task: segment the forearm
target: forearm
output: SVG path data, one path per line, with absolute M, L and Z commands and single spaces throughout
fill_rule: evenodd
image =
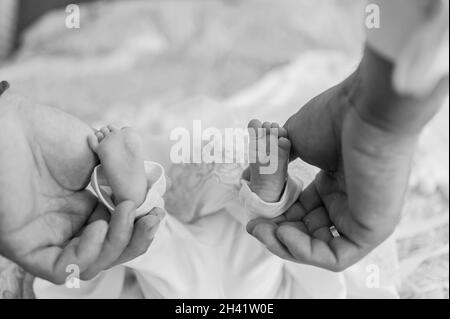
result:
M 407 96 L 398 94 L 394 89 L 392 83 L 392 79 L 394 66 L 391 62 L 384 58 L 369 47 L 366 47 L 363 59 L 356 73 L 357 81 L 349 92 L 349 100 L 362 119 L 380 129 L 398 135 L 410 136 L 419 134 L 424 127 L 437 112 L 442 105 L 443 98 L 448 91 L 448 78 L 442 80 L 432 92 L 425 96 L 420 97 Z
M 401 212 L 410 174 L 411 165 L 418 139 L 423 128 L 437 112 L 442 104 L 442 96 L 445 92 L 444 81 L 427 96 L 421 97 L 403 96 L 395 92 L 392 85 L 392 80 L 393 65 L 367 47 L 362 63 L 356 72 L 356 78 L 347 91 L 347 97 L 350 107 L 344 121 L 342 133 L 342 150 L 346 184 L 350 209 L 358 219 L 363 220 L 368 229 L 381 230 L 375 232 L 377 237 L 372 240 L 382 240 L 393 231 Z M 379 225 L 391 225 L 390 229 Z
M 411 163 L 419 135 L 424 126 L 439 109 L 443 88 L 439 87 L 433 95 L 426 98 L 417 98 L 401 96 L 394 91 L 391 84 L 392 64 L 379 56 L 368 48 L 360 65 L 354 73 L 338 85 L 326 91 L 309 102 L 285 124 L 293 145 L 293 155 L 301 157 L 305 161 L 326 171 L 343 184 L 349 201 L 349 208 L 353 216 L 368 228 L 376 230 L 370 243 L 384 239 L 393 229 L 382 226 L 384 224 L 395 225 L 401 211 L 410 171 Z M 363 233 L 360 237 L 367 237 Z

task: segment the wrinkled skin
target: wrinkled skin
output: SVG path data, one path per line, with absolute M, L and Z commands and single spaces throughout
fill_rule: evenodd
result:
M 91 173 L 98 161 L 87 145 L 87 136 L 92 133 L 91 128 L 77 119 L 57 109 L 34 104 L 8 90 L 0 99 L 0 125 L 2 131 L 0 141 L 0 253 L 19 264 L 28 272 L 56 283 L 64 283 L 67 276 L 66 267 L 72 263 L 79 267 L 82 279 L 90 279 L 101 271 L 117 264 L 133 259 L 146 251 L 164 214 L 162 210 L 157 209 L 135 222 L 135 205 L 131 202 L 121 203 L 112 217 L 90 192 L 85 189 L 90 179 Z
M 391 235 L 399 221 L 410 172 L 412 159 L 420 133 L 425 125 L 434 115 L 442 104 L 442 98 L 448 91 L 448 79 L 443 80 L 431 95 L 422 98 L 400 97 L 391 88 L 392 65 L 367 48 L 362 62 L 357 71 L 342 83 L 313 99 L 287 121 L 286 125 L 292 145 L 292 159 L 299 158 L 321 169 L 315 179 L 303 192 L 296 203 L 283 215 L 272 220 L 259 219 L 248 223 L 247 231 L 260 241 L 272 252 L 282 258 L 300 263 L 312 265 L 335 271 L 342 271 L 361 259 Z M 334 238 L 329 230 L 333 224 L 341 236 Z

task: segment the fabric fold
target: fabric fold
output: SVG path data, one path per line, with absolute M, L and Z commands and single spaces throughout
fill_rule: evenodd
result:
M 145 172 L 149 186 L 144 202 L 136 209 L 136 219 L 148 213 L 153 209 L 157 207 L 164 208 L 164 203 L 163 196 L 166 190 L 166 181 L 164 168 L 158 163 L 148 161 L 144 163 Z M 112 192 L 111 187 L 107 184 L 106 179 L 101 170 L 101 165 L 98 165 L 94 170 L 91 177 L 91 186 L 98 198 L 108 209 L 113 214 L 115 210 L 115 205 L 112 199 Z
M 249 188 L 249 181 L 241 178 L 241 187 L 239 193 L 239 198 L 242 205 L 249 213 L 249 220 L 255 219 L 261 217 L 271 219 L 277 217 L 287 211 L 297 200 L 303 188 L 303 182 L 292 176 L 288 176 L 285 188 L 280 200 L 274 203 L 269 203 L 264 201 Z

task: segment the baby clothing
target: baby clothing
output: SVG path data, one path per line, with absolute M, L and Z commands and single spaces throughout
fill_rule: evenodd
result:
M 34 283 L 36 297 L 81 298 L 120 298 L 126 266 L 134 271 L 143 296 L 147 298 L 389 298 L 398 297 L 395 287 L 396 265 L 395 249 L 390 238 L 368 256 L 342 273 L 334 273 L 315 267 L 297 264 L 283 260 L 267 251 L 263 245 L 245 231 L 245 226 L 248 221 L 259 216 L 269 218 L 277 216 L 295 201 L 301 191 L 302 185 L 292 175 L 288 178 L 286 187 L 279 203 L 267 204 L 250 191 L 247 181 L 241 180 L 242 166 L 232 164 L 168 165 L 168 187 L 165 197 L 165 205 L 168 212 L 147 253 L 126 264 L 104 272 L 89 282 L 82 282 L 80 289 L 71 289 L 64 286 L 56 286 L 39 279 Z M 394 63 L 393 86 L 399 94 L 422 96 L 430 93 L 443 78 L 448 77 L 449 67 L 449 0 L 374 0 L 370 2 L 380 8 L 380 28 L 368 28 L 367 45 Z M 149 197 L 145 208 L 163 206 L 162 197 L 164 193 L 161 189 Z M 107 189 L 98 188 L 99 199 L 112 208 Z M 149 175 L 155 183 L 157 176 Z
M 164 169 L 160 164 L 153 162 L 146 161 L 144 164 L 144 168 L 147 179 L 147 182 L 150 186 L 144 201 L 136 210 L 136 218 L 142 217 L 156 207 L 164 208 L 164 203 L 163 196 L 166 190 L 166 183 Z M 108 209 L 112 213 L 114 213 L 114 204 L 112 200 L 112 192 L 102 172 L 101 165 L 98 165 L 94 170 L 91 177 L 91 183 L 90 185 L 98 198 Z
M 246 221 L 254 217 L 260 207 L 275 215 L 280 212 L 272 208 L 268 209 L 245 188 L 246 182 L 241 180 L 242 169 L 239 165 L 221 164 L 190 165 L 170 165 L 167 174 L 167 191 L 165 195 L 165 204 L 168 214 L 162 222 L 150 247 L 146 253 L 132 261 L 103 272 L 91 281 L 81 281 L 80 288 L 69 288 L 64 285 L 58 286 L 37 278 L 34 284 L 35 293 L 38 298 L 119 298 L 122 294 L 126 271 L 134 271 L 142 295 L 146 298 L 307 298 L 381 297 L 386 298 L 396 297 L 395 288 L 381 265 L 379 274 L 382 279 L 380 286 L 373 289 L 366 286 L 366 261 L 361 262 L 343 273 L 339 274 L 315 267 L 297 264 L 283 260 L 272 254 L 259 242 L 245 231 Z M 296 199 L 302 184 L 290 179 L 282 197 L 282 204 L 278 203 L 275 206 L 284 208 L 287 203 Z M 192 216 L 189 220 L 181 221 L 180 216 Z
M 245 213 L 239 218 L 244 224 L 259 217 L 268 218 L 275 218 L 287 211 L 294 203 L 298 198 L 302 190 L 303 184 L 300 180 L 292 176 L 288 176 L 284 190 L 278 202 L 268 203 L 264 201 L 250 189 L 248 180 L 241 179 L 240 184 L 239 199 L 245 209 Z M 144 164 L 145 172 L 149 187 L 145 200 L 136 210 L 136 218 L 142 217 L 156 207 L 164 208 L 164 202 L 163 197 L 166 191 L 166 182 L 164 169 L 160 164 L 153 162 L 146 161 Z M 114 213 L 114 204 L 112 198 L 112 192 L 103 175 L 102 177 L 101 164 L 94 168 L 91 179 L 91 186 L 99 200 L 106 206 L 111 213 Z
M 279 259 L 272 255 L 246 233 L 243 226 L 251 219 L 259 217 L 271 218 L 280 215 L 297 200 L 302 188 L 302 183 L 294 177 L 289 177 L 279 203 L 266 203 L 250 190 L 246 180 L 236 180 L 230 183 L 220 183 L 216 175 L 210 182 L 218 196 L 210 197 L 216 205 L 213 209 L 221 214 L 204 211 L 199 212 L 202 216 L 195 225 L 185 224 L 169 214 L 162 222 L 154 240 L 147 253 L 126 264 L 104 272 L 89 282 L 81 282 L 81 287 L 77 289 L 54 285 L 37 278 L 34 285 L 36 296 L 42 298 L 119 298 L 125 274 L 125 266 L 134 269 L 145 298 L 191 298 L 262 297 L 266 298 L 279 297 L 289 297 L 289 295 L 281 292 L 279 286 L 282 281 L 290 292 L 293 280 L 288 280 Z M 145 201 L 137 210 L 139 215 L 145 214 L 155 207 L 164 207 L 163 197 L 166 186 L 164 170 L 160 164 L 152 162 L 145 162 L 145 171 L 150 187 Z M 111 196 L 111 190 L 102 174 L 101 165 L 94 169 L 91 180 L 91 188 L 106 207 L 114 214 L 114 206 Z M 232 215 L 240 222 L 229 222 L 230 214 L 221 213 L 227 207 L 233 211 Z M 238 287 L 236 284 L 251 280 L 250 288 Z M 216 270 L 227 267 L 231 268 L 227 275 Z M 233 287 L 223 288 L 230 282 L 234 283 Z M 274 275 L 268 277 L 264 275 L 267 271 Z
M 242 220 L 244 223 L 260 217 L 271 219 L 277 217 L 287 211 L 295 202 L 299 197 L 303 187 L 303 183 L 295 177 L 289 175 L 286 181 L 286 185 L 282 195 L 279 201 L 274 203 L 268 203 L 262 200 L 258 195 L 251 191 L 248 180 L 242 179 L 241 182 L 241 188 L 239 192 L 239 198 L 247 214 L 247 218 Z

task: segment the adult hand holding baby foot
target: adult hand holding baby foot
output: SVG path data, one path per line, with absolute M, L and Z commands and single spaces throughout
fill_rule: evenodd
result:
M 131 201 L 125 201 L 116 206 L 116 213 L 111 215 L 86 188 L 89 182 L 93 168 L 98 164 L 97 158 L 87 145 L 87 137 L 93 133 L 89 127 L 77 119 L 59 110 L 35 104 L 7 90 L 0 98 L 0 125 L 2 132 L 0 139 L 0 253 L 20 265 L 28 272 L 56 283 L 64 283 L 67 276 L 66 267 L 72 265 L 79 267 L 81 280 L 90 279 L 103 270 L 136 258 L 147 250 L 164 213 L 163 209 L 156 209 L 150 214 L 135 221 L 135 204 Z
M 315 179 L 303 192 L 296 203 L 283 215 L 274 219 L 258 219 L 248 223 L 247 230 L 260 241 L 273 253 L 282 258 L 300 263 L 312 265 L 335 271 L 342 271 L 361 259 L 382 242 L 394 231 L 400 216 L 409 176 L 412 158 L 420 132 L 441 106 L 440 99 L 448 87 L 448 77 L 430 95 L 420 99 L 398 95 L 391 87 L 392 64 L 367 48 L 362 62 L 358 70 L 344 82 L 320 95 L 308 103 L 296 114 L 289 119 L 285 126 L 292 144 L 292 155 L 322 169 Z

